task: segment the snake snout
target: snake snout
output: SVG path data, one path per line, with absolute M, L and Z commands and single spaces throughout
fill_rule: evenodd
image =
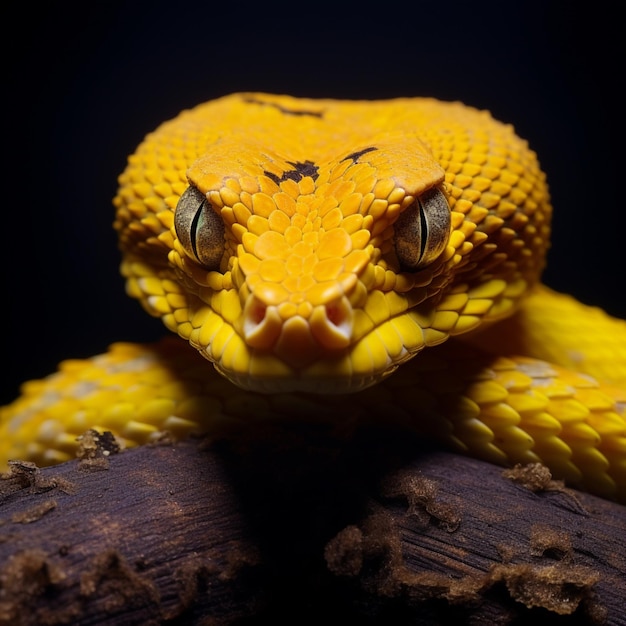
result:
M 325 355 L 348 347 L 352 341 L 353 331 L 353 310 L 347 298 L 344 296 L 324 304 L 313 306 L 309 304 L 297 307 L 289 303 L 278 305 L 267 305 L 255 296 L 251 296 L 244 307 L 242 331 L 243 337 L 249 347 L 274 353 L 286 363 L 295 368 L 305 367 Z

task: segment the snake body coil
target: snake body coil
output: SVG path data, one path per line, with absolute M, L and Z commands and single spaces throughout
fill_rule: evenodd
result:
M 359 102 L 301 99 L 254 93 L 232 95 L 184 112 L 146 137 L 120 177 L 116 221 L 128 293 L 196 349 L 171 339 L 149 347 L 116 343 L 107 354 L 85 361 L 68 361 L 50 378 L 25 384 L 23 395 L 0 413 L 0 463 L 18 457 L 51 464 L 71 457 L 77 435 L 91 427 L 110 430 L 126 445 L 148 441 L 165 429 L 179 437 L 193 431 L 212 431 L 228 423 L 297 415 L 299 419 L 354 420 L 367 418 L 396 419 L 465 452 L 503 464 L 537 461 L 547 464 L 555 476 L 604 496 L 626 500 L 626 324 L 540 285 L 549 237 L 551 208 L 545 178 L 534 154 L 512 128 L 462 104 L 423 99 Z

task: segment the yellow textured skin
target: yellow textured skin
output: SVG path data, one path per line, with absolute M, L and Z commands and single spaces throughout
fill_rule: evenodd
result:
M 67 361 L 49 378 L 24 384 L 23 395 L 0 412 L 0 464 L 14 457 L 49 464 L 72 458 L 77 435 L 92 427 L 113 432 L 126 446 L 150 441 L 166 430 L 177 437 L 193 432 L 221 432 L 251 421 L 286 417 L 343 423 L 367 419 L 393 419 L 464 452 L 502 464 L 542 461 L 556 477 L 606 497 L 626 501 L 626 324 L 538 284 L 548 243 L 551 208 L 545 178 L 534 154 L 512 128 L 462 104 L 423 99 L 359 102 L 297 99 L 256 93 L 231 95 L 185 112 L 146 137 L 121 174 L 116 217 L 128 293 L 196 349 L 172 338 L 154 346 L 114 345 L 108 353 L 86 361 Z M 403 253 L 401 220 L 413 216 L 423 232 L 422 249 L 427 251 L 443 226 L 446 238 L 417 264 Z M 181 226 L 183 198 L 190 186 L 205 207 Z M 429 194 L 435 191 L 447 202 L 446 217 L 428 215 Z M 241 389 L 237 390 L 214 372 L 206 360 Z M 408 241 L 410 254 L 421 249 Z

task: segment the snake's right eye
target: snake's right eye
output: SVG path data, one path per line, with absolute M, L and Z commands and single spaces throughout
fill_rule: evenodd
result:
M 445 249 L 450 233 L 451 214 L 447 199 L 442 189 L 436 187 L 429 190 L 417 198 L 400 216 L 395 225 L 394 242 L 397 256 L 402 268 L 407 271 L 416 271 L 433 262 Z
M 208 270 L 218 270 L 224 251 L 224 224 L 221 218 L 212 208 L 205 195 L 194 186 L 189 186 L 181 196 L 175 209 L 174 223 L 177 236 L 186 253 L 194 260 Z

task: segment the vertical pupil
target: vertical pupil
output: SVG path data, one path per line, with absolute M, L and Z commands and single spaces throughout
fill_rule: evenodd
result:
M 198 254 L 197 246 L 198 240 L 198 231 L 202 228 L 204 220 L 203 221 L 204 207 L 206 202 L 206 198 L 201 203 L 196 212 L 192 221 L 190 228 L 192 250 L 196 258 L 200 258 Z
M 426 217 L 424 207 L 421 200 L 418 198 L 418 203 L 420 223 L 420 231 L 421 235 L 420 242 L 420 246 L 419 261 L 423 258 L 426 247 L 428 235 L 428 230 Z

